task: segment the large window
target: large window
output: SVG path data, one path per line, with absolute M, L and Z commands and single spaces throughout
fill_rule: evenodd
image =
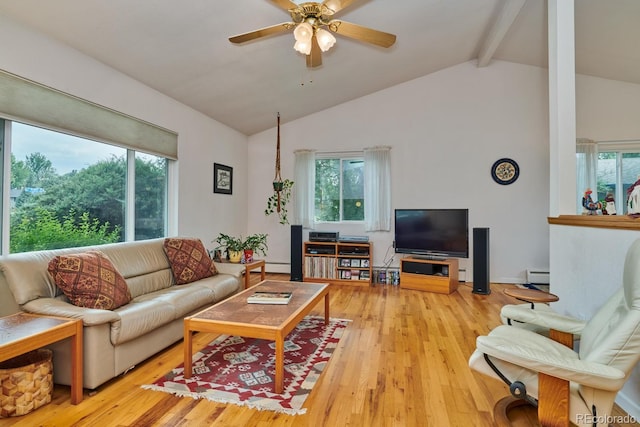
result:
M 364 221 L 364 160 L 360 158 L 316 158 L 315 208 L 315 220 L 319 222 Z
M 3 146 L 11 148 L 10 177 L 9 252 L 17 252 L 108 243 L 127 240 L 127 236 L 133 236 L 137 240 L 164 236 L 166 232 L 167 214 L 167 159 L 22 123 L 5 121 L 4 125 L 10 129 Z

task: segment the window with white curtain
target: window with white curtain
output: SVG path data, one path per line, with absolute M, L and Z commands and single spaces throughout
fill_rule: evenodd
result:
M 311 150 L 299 150 L 295 152 L 296 204 L 296 221 L 309 229 L 315 222 L 364 222 L 365 231 L 389 231 L 391 226 L 390 165 L 390 146 L 366 148 L 363 152 L 329 153 L 316 153 Z

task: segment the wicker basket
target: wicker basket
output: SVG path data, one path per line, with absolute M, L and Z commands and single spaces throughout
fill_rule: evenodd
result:
M 0 418 L 25 415 L 51 401 L 53 388 L 52 373 L 52 351 L 47 349 L 39 349 L 0 363 Z

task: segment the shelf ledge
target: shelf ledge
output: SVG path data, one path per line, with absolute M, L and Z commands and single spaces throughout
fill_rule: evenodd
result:
M 636 218 L 626 215 L 562 215 L 555 217 L 548 217 L 548 223 L 554 225 L 559 225 L 585 227 L 603 228 L 612 229 L 640 230 L 640 218 Z

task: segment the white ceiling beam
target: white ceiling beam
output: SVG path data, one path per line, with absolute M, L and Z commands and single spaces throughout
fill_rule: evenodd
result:
M 507 32 L 512 25 L 527 0 L 505 0 L 503 6 L 499 12 L 498 16 L 479 50 L 477 67 L 484 67 L 488 65 Z

